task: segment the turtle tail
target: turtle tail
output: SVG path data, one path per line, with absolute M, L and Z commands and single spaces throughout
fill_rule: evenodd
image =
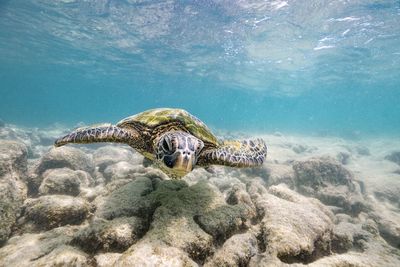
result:
M 133 140 L 135 140 L 135 133 L 129 130 L 125 129 L 109 124 L 103 124 L 99 125 L 94 125 L 86 127 L 79 128 L 75 130 L 69 134 L 56 140 L 54 146 L 59 147 L 69 143 L 79 143 L 84 144 L 89 143 L 104 142 L 108 142 L 125 143 L 129 144 Z

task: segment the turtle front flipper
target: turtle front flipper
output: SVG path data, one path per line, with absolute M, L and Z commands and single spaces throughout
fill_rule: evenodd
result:
M 224 141 L 220 147 L 208 149 L 202 152 L 199 157 L 197 164 L 201 166 L 214 165 L 223 165 L 233 167 L 252 167 L 262 165 L 267 155 L 267 147 L 265 143 L 262 139 L 257 139 L 253 140 L 233 141 Z
M 122 128 L 109 124 L 102 124 L 98 125 L 94 125 L 86 127 L 79 128 L 75 130 L 71 133 L 67 135 L 56 140 L 54 145 L 57 147 L 62 146 L 69 143 L 79 143 L 84 144 L 89 143 L 104 142 L 108 142 L 125 143 L 130 145 L 134 147 L 135 140 L 137 140 L 139 136 L 137 132 L 131 129 L 126 129 Z

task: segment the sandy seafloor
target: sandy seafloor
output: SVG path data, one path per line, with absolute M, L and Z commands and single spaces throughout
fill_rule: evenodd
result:
M 165 175 L 127 146 L 102 144 L 53 148 L 51 143 L 69 130 L 57 125 L 46 129 L 26 128 L 2 124 L 0 128 L 0 266 L 248 266 L 400 266 L 400 142 L 393 138 L 362 138 L 351 140 L 327 136 L 312 136 L 275 133 L 253 136 L 264 138 L 269 148 L 267 160 L 261 168 L 237 169 L 215 166 L 205 169 L 198 168 L 179 181 L 167 180 Z M 222 132 L 220 137 L 239 138 L 245 135 Z

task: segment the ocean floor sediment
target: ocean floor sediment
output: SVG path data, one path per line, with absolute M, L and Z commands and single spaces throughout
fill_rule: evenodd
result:
M 267 160 L 261 168 L 237 169 L 218 166 L 196 169 L 181 180 L 172 180 L 128 146 L 105 144 L 79 146 L 74 145 L 57 148 L 51 147 L 54 140 L 69 130 L 60 126 L 47 129 L 34 129 L 2 124 L 0 130 L 0 266 L 227 266 L 400 266 L 400 143 L 390 138 L 374 138 L 350 140 L 335 137 L 270 134 L 257 135 L 265 140 L 269 149 Z

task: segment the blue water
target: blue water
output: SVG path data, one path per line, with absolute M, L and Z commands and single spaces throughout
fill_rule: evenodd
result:
M 186 109 L 214 128 L 243 131 L 274 131 L 349 135 L 356 134 L 376 135 L 400 133 L 400 2 L 363 0 L 299 1 L 231 1 L 225 0 L 185 1 L 93 0 L 1 0 L 0 5 L 0 116 L 5 122 L 32 126 L 46 126 L 56 122 L 71 125 L 78 123 L 115 122 L 129 115 L 154 107 L 178 107 Z

